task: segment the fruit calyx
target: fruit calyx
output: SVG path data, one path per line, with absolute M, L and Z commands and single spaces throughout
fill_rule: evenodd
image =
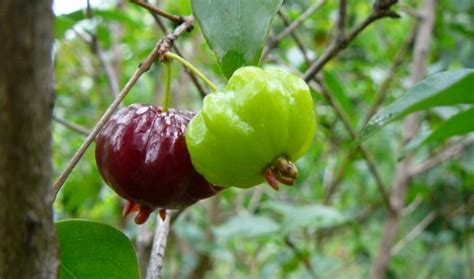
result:
M 281 155 L 274 159 L 273 161 L 265 170 L 264 175 L 267 182 L 272 188 L 278 191 L 279 189 L 278 182 L 288 186 L 293 186 L 295 182 L 298 177 L 298 171 L 296 165 L 291 161 L 285 155 Z

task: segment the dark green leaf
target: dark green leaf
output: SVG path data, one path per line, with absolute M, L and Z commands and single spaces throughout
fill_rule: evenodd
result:
M 64 278 L 113 279 L 137 279 L 140 277 L 136 255 L 131 242 L 122 232 L 111 226 L 101 223 L 83 220 L 67 220 L 58 222 L 56 225 L 59 242 L 60 254 L 60 278 Z
M 250 0 L 235 0 L 231 1 L 213 0 L 191 0 L 193 13 L 200 25 L 207 42 L 216 55 L 221 69 L 226 76 L 230 77 L 235 70 L 244 65 L 258 65 L 260 61 L 261 56 L 264 45 L 269 33 L 272 20 L 282 4 L 282 0 L 262 0 L 258 1 Z
M 377 131 L 389 123 L 402 117 L 410 113 L 438 106 L 446 106 L 460 104 L 470 104 L 474 103 L 474 70 L 470 69 L 459 70 L 437 73 L 418 83 L 414 86 L 404 95 L 388 106 L 382 109 L 369 121 L 360 134 L 360 142 L 368 138 Z

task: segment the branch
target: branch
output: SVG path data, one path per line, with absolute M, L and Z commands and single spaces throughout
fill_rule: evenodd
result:
M 296 256 L 303 264 L 311 277 L 311 278 L 315 279 L 319 278 L 311 262 L 308 257 L 301 252 L 290 239 L 287 235 L 284 241 L 287 246 L 291 249 Z
M 166 247 L 167 241 L 167 237 L 169 233 L 170 223 L 170 215 L 169 213 L 163 222 L 159 214 L 157 214 L 156 227 L 150 259 L 147 272 L 146 279 L 157 279 L 161 278 L 161 273 L 163 266 L 164 262 L 164 258 Z
M 315 3 L 311 6 L 302 14 L 295 20 L 293 22 L 286 26 L 286 28 L 277 35 L 275 37 L 273 40 L 270 40 L 263 53 L 262 58 L 263 59 L 269 54 L 270 50 L 276 47 L 280 41 L 286 37 L 291 34 L 293 34 L 294 30 L 299 26 L 307 19 L 322 7 L 326 2 L 326 0 L 322 0 L 320 1 Z
M 123 100 L 139 79 L 151 66 L 156 59 L 159 58 L 170 49 L 176 38 L 184 32 L 188 30 L 193 23 L 192 19 L 186 21 L 175 29 L 175 31 L 159 41 L 157 43 L 151 52 L 139 66 L 130 79 L 126 84 L 120 93 L 115 99 L 97 123 L 88 136 L 69 162 L 65 169 L 59 176 L 53 185 L 54 189 L 54 197 L 56 198 L 57 195 L 62 186 L 90 145 L 95 139 L 98 134 L 102 129 Z
M 341 119 L 345 127 L 354 141 L 357 137 L 357 133 L 355 129 L 351 126 L 350 122 L 349 117 L 340 106 L 329 91 L 321 78 L 317 78 L 317 83 L 320 87 L 322 94 L 325 98 L 335 110 L 338 115 Z M 360 150 L 375 181 L 387 209 L 391 210 L 391 205 L 383 181 L 369 152 L 362 144 L 357 147 Z M 313 90 L 318 91 L 311 83 L 310 82 L 310 86 Z
M 255 187 L 255 189 L 252 195 L 248 205 L 247 208 L 247 212 L 250 214 L 254 214 L 257 209 L 258 208 L 265 189 L 267 188 L 265 187 Z
M 345 32 L 347 16 L 347 1 L 345 0 L 340 0 L 339 10 L 338 15 L 337 27 L 336 32 L 336 40 L 342 39 L 345 38 Z
M 425 228 L 437 217 L 437 213 L 434 211 L 432 211 L 418 224 L 408 233 L 406 234 L 404 238 L 400 240 L 397 244 L 392 247 L 391 252 L 390 252 L 392 256 L 398 254 L 409 242 L 413 240 L 422 233 Z
M 306 63 L 310 64 L 310 60 L 308 56 L 307 52 L 302 41 L 301 40 L 298 36 L 296 32 L 292 31 L 290 34 L 290 36 L 291 36 L 298 47 L 303 56 Z M 285 26 L 289 26 L 290 24 L 290 20 L 286 14 L 285 13 L 283 7 L 282 7 L 278 13 L 280 17 L 285 25 Z
M 426 160 L 418 165 L 412 167 L 409 174 L 411 177 L 419 175 L 441 164 L 454 158 L 458 157 L 463 154 L 464 150 L 473 145 L 474 143 L 474 137 L 468 137 L 465 142 L 464 142 L 450 146 L 440 153 L 433 157 Z
M 391 6 L 397 2 L 396 0 L 390 0 L 388 1 L 380 0 L 375 3 L 372 13 L 362 22 L 357 26 L 346 36 L 339 29 L 343 25 L 343 20 L 338 21 L 338 31 L 330 46 L 326 50 L 313 64 L 311 64 L 303 76 L 303 79 L 307 81 L 311 80 L 323 67 L 327 63 L 336 56 L 339 52 L 347 47 L 359 34 L 361 32 L 376 20 L 387 17 L 394 18 L 399 18 L 398 14 L 390 10 Z M 339 16 L 344 15 L 345 10 L 340 9 Z
M 139 0 L 130 0 L 130 2 L 140 6 L 148 10 L 154 14 L 161 16 L 170 20 L 171 21 L 175 22 L 177 24 L 181 24 L 185 22 L 186 18 L 182 16 L 173 15 L 166 12 L 146 2 Z
M 396 171 L 391 194 L 391 203 L 393 210 L 388 213 L 384 226 L 382 238 L 377 255 L 371 269 L 370 278 L 375 279 L 379 279 L 384 278 L 391 255 L 392 248 L 400 225 L 400 222 L 407 189 L 411 178 L 410 173 L 412 166 L 412 156 L 408 155 L 405 159 L 398 164 Z M 413 64 L 411 80 L 412 85 L 423 78 L 430 46 L 434 24 L 435 4 L 436 0 L 424 0 L 420 10 L 424 15 L 416 35 L 415 42 L 415 47 L 412 60 Z M 403 143 L 407 142 L 416 132 L 419 124 L 416 114 L 412 114 L 406 118 L 404 122 Z
M 198 80 L 198 79 L 195 74 L 190 71 L 185 67 L 184 66 L 185 71 L 191 79 L 191 80 L 197 89 L 203 99 L 206 95 L 206 92 Z M 152 13 L 151 15 L 152 15 L 156 23 L 159 27 L 164 33 L 169 33 L 168 29 L 166 27 L 162 21 L 157 15 Z M 173 48 L 178 55 L 184 58 L 185 58 L 182 54 L 178 47 L 179 46 L 173 45 Z
M 380 86 L 373 103 L 366 114 L 363 123 L 367 123 L 370 119 L 375 113 L 384 100 L 391 83 L 396 75 L 396 71 L 400 66 L 408 50 L 408 49 L 412 42 L 416 33 L 417 25 L 415 24 L 410 33 L 400 47 L 392 62 L 387 76 Z M 336 177 L 332 182 L 328 188 L 327 193 L 325 197 L 324 203 L 329 204 L 333 194 L 336 192 L 337 187 L 341 182 L 343 178 L 346 173 L 347 168 L 352 160 L 355 154 L 356 150 L 352 150 L 346 158 L 341 167 Z
M 88 136 L 90 133 L 89 129 L 86 128 L 77 124 L 66 120 L 55 115 L 53 115 L 53 120 L 62 125 L 66 127 L 83 135 Z
M 107 61 L 96 34 L 87 32 L 91 39 L 88 39 L 79 32 L 80 31 L 75 30 L 81 39 L 90 46 L 91 51 L 98 57 L 100 65 L 103 69 L 106 76 L 107 82 L 112 98 L 116 98 L 119 93 L 119 84 L 117 78 L 117 76 L 112 67 Z M 89 0 L 87 0 L 86 17 L 90 19 L 94 16 L 92 10 Z
M 407 52 L 415 37 L 418 25 L 417 21 L 413 26 L 409 34 L 405 40 L 400 47 L 393 60 L 390 66 L 387 76 L 383 81 L 381 85 L 375 95 L 375 99 L 365 116 L 363 127 L 369 121 L 383 102 L 386 96 L 388 90 L 392 82 L 396 75 L 396 73 L 402 62 L 404 57 L 406 56 Z

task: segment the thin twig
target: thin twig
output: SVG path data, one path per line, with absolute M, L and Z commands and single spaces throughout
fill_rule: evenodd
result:
M 332 94 L 330 93 L 323 80 L 318 77 L 317 82 L 321 90 L 320 90 L 322 94 L 335 110 L 351 137 L 355 140 L 357 137 L 357 133 L 355 129 L 351 126 L 349 117 L 347 115 L 334 98 Z M 391 204 L 387 193 L 385 189 L 384 183 L 369 152 L 362 144 L 357 147 L 360 150 L 375 181 L 387 209 L 391 210 Z M 318 91 L 311 82 L 309 86 L 313 88 L 313 90 Z
M 91 38 L 89 40 L 84 36 L 79 36 L 85 42 L 89 45 L 92 52 L 98 57 L 100 65 L 103 69 L 106 76 L 107 82 L 112 98 L 116 98 L 119 93 L 119 83 L 117 79 L 117 76 L 112 67 L 107 61 L 103 50 L 99 42 L 98 38 L 96 34 L 87 32 Z M 93 17 L 93 11 L 89 0 L 87 0 L 86 17 L 90 19 Z
M 399 49 L 391 63 L 387 76 L 382 83 L 375 95 L 375 99 L 373 103 L 366 114 L 362 127 L 366 124 L 375 113 L 379 107 L 383 102 L 386 96 L 388 90 L 390 86 L 396 75 L 396 73 L 406 55 L 409 48 L 412 43 L 416 33 L 418 25 L 416 21 L 409 34 L 405 40 L 399 48 Z
M 285 244 L 291 249 L 298 259 L 302 262 L 305 267 L 311 278 L 315 279 L 319 278 L 309 258 L 300 251 L 290 239 L 288 236 L 285 239 Z
M 426 160 L 419 164 L 412 167 L 409 174 L 412 177 L 417 176 L 435 167 L 444 162 L 446 162 L 463 154 L 463 151 L 474 144 L 474 137 L 468 137 L 464 142 L 453 145 L 448 147 L 442 152 L 437 155 Z
M 273 40 L 270 40 L 263 53 L 262 58 L 262 59 L 266 57 L 269 53 L 269 51 L 277 46 L 280 41 L 289 35 L 293 33 L 295 29 L 299 26 L 307 19 L 322 7 L 326 2 L 326 0 L 322 0 L 320 1 L 315 3 L 311 6 L 302 14 L 282 31 L 278 34 L 277 34 Z
M 365 116 L 363 123 L 366 124 L 375 113 L 380 105 L 382 104 L 390 85 L 394 78 L 397 70 L 400 66 L 413 39 L 416 33 L 416 23 L 409 35 L 400 47 L 392 62 L 387 76 L 380 86 L 378 91 L 375 95 L 375 99 Z M 335 178 L 330 185 L 324 200 L 324 203 L 329 204 L 333 194 L 336 192 L 337 187 L 341 182 L 343 178 L 346 173 L 347 168 L 354 157 L 357 149 L 352 149 L 346 158 L 338 172 Z
M 97 37 L 95 35 L 93 38 L 93 49 L 98 58 L 101 65 L 104 70 L 106 77 L 109 89 L 112 96 L 112 98 L 116 98 L 119 94 L 119 83 L 117 79 L 117 75 L 108 61 L 106 60 L 104 52 L 98 41 Z
M 117 97 L 112 103 L 97 123 L 91 132 L 71 159 L 66 167 L 53 184 L 55 197 L 56 197 L 62 186 L 72 171 L 96 137 L 116 110 L 122 101 L 142 75 L 144 73 L 149 70 L 154 61 L 170 49 L 175 39 L 184 32 L 188 30 L 191 25 L 192 27 L 192 21 L 185 21 L 184 23 L 177 27 L 173 33 L 169 34 L 158 42 L 150 53 L 139 66 Z
M 311 62 L 306 50 L 302 41 L 294 30 L 290 34 L 294 41 L 297 45 L 300 51 L 301 52 L 306 63 L 309 65 L 310 63 Z M 278 13 L 278 14 L 282 20 L 286 27 L 290 25 L 290 21 L 288 17 L 285 13 L 283 7 L 282 7 Z
M 173 15 L 166 12 L 146 2 L 139 0 L 131 0 L 129 1 L 144 8 L 157 15 L 161 16 L 170 20 L 178 24 L 182 24 L 186 20 L 184 16 Z
M 193 83 L 200 94 L 203 99 L 207 94 L 205 90 L 194 73 L 193 74 L 190 70 L 183 66 L 183 67 Z M 160 18 L 156 15 L 152 13 L 151 13 L 156 23 L 161 30 L 165 33 L 169 33 L 168 30 Z M 176 44 L 172 46 L 174 50 L 179 56 L 185 58 L 180 50 Z
M 53 120 L 62 125 L 66 127 L 83 135 L 87 136 L 90 134 L 90 130 L 84 127 L 72 122 L 66 120 L 55 115 L 53 115 Z
M 408 154 L 397 166 L 391 190 L 391 199 L 392 211 L 388 212 L 384 223 L 382 237 L 376 256 L 371 268 L 370 275 L 370 279 L 379 279 L 384 278 L 391 256 L 391 251 L 399 229 L 407 190 L 411 179 L 410 173 L 412 166 L 412 155 Z M 415 39 L 415 45 L 413 53 L 411 79 L 411 84 L 413 85 L 424 77 L 428 58 L 429 50 L 432 38 L 435 20 L 435 8 L 436 0 L 424 0 L 419 12 L 423 13 L 423 18 L 420 22 Z M 404 144 L 413 137 L 418 129 L 419 123 L 418 118 L 416 114 L 411 114 L 404 121 L 403 136 L 402 143 Z
M 164 263 L 164 258 L 166 247 L 170 226 L 170 218 L 169 213 L 163 222 L 159 214 L 157 214 L 155 236 L 154 234 L 153 244 L 147 271 L 146 279 L 157 279 L 161 278 L 161 273 Z
M 416 9 L 413 8 L 403 3 L 400 3 L 399 8 L 400 6 L 400 10 L 404 12 L 408 15 L 417 20 L 420 20 L 421 18 L 421 16 Z
M 347 17 L 347 0 L 340 0 L 339 8 L 337 25 L 336 30 L 336 38 L 345 38 L 345 33 Z
M 265 187 L 255 187 L 254 193 L 252 194 L 251 198 L 247 207 L 247 211 L 249 214 L 253 214 L 257 209 L 259 205 L 265 189 Z
M 88 32 L 86 33 L 76 29 L 77 28 L 71 28 L 75 33 L 83 42 L 87 44 L 90 49 L 92 53 L 96 55 L 104 71 L 109 89 L 110 95 L 111 93 L 112 98 L 116 98 L 119 94 L 118 83 L 116 76 L 110 64 L 106 61 L 105 56 L 102 49 L 99 44 L 96 36 Z
M 400 16 L 398 14 L 390 10 L 390 7 L 398 1 L 392 0 L 386 2 L 382 4 L 378 2 L 383 2 L 385 1 L 377 1 L 371 14 L 362 22 L 358 25 L 346 36 L 341 37 L 344 35 L 336 31 L 336 37 L 332 41 L 330 45 L 322 55 L 312 64 L 309 67 L 303 76 L 304 80 L 308 81 L 315 77 L 315 76 L 323 67 L 327 63 L 337 55 L 341 51 L 347 47 L 363 30 L 376 20 L 387 17 L 393 18 L 397 18 Z
M 425 228 L 437 217 L 437 213 L 434 211 L 432 211 L 418 224 L 397 243 L 393 246 L 391 250 L 391 254 L 392 256 L 398 254 L 409 242 L 413 240 L 422 233 Z

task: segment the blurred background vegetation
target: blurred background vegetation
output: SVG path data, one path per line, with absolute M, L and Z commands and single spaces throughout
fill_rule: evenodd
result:
M 294 187 L 285 187 L 276 193 L 266 184 L 246 190 L 228 189 L 217 197 L 202 201 L 184 211 L 172 225 L 164 265 L 163 278 L 317 278 L 367 278 L 379 246 L 386 212 L 374 179 L 360 154 L 349 156 L 353 140 L 331 105 L 317 92 L 313 92 L 316 111 L 319 117 L 318 132 L 308 153 L 297 162 L 301 176 Z M 87 130 L 93 127 L 112 100 L 114 82 L 106 72 L 107 66 L 121 88 L 160 38 L 165 35 L 147 10 L 122 0 L 91 1 L 91 10 L 87 11 L 85 1 L 80 1 L 84 6 L 72 7 L 69 1 L 56 0 L 54 61 L 56 102 L 54 112 L 54 164 L 56 177 L 86 137 L 81 132 L 64 125 L 64 121 L 78 125 Z M 410 182 L 396 242 L 386 278 L 469 278 L 472 274 L 473 245 L 471 240 L 473 231 L 474 149 L 471 145 L 454 159 L 443 162 L 428 171 L 417 174 Z M 350 119 L 352 126 L 359 130 L 384 80 L 388 77 L 392 78 L 384 103 L 388 104 L 403 94 L 410 85 L 412 40 L 408 40 L 416 21 L 413 15 L 421 1 L 407 0 L 395 6 L 401 19 L 383 19 L 374 23 L 360 34 L 346 50 L 324 67 L 324 76 L 327 84 Z M 121 217 L 121 209 L 124 202 L 105 185 L 96 168 L 94 157 L 94 148 L 90 148 L 64 186 L 55 205 L 55 219 L 84 218 L 105 222 L 123 230 L 134 242 L 141 260 L 147 257 L 151 245 L 155 217 L 141 227 Z M 474 68 L 474 2 L 467 0 L 439 0 L 436 7 L 436 19 L 426 75 L 448 69 Z M 317 58 L 327 47 L 334 32 L 338 9 L 338 1 L 328 1 L 295 31 L 305 47 L 309 60 Z M 402 122 L 398 121 L 386 127 L 366 143 L 385 185 L 392 185 L 401 147 Z M 180 37 L 176 43 L 185 57 L 219 85 L 227 83 L 197 24 L 193 31 Z M 136 103 L 160 104 L 164 87 L 164 67 L 157 63 L 143 76 L 125 100 L 125 105 Z M 171 105 L 178 108 L 199 111 L 202 97 L 180 65 L 174 62 Z M 287 35 L 262 62 L 263 66 L 273 64 L 304 72 L 308 65 L 294 40 Z M 311 0 L 286 0 L 282 14 L 274 19 L 270 39 L 285 28 L 283 17 L 292 22 L 317 1 Z M 445 119 L 463 108 L 436 108 L 420 115 L 423 129 L 434 129 Z M 347 26 L 352 27 L 363 20 L 371 11 L 373 2 L 349 0 Z M 191 13 L 189 0 L 152 2 L 172 14 L 187 15 Z M 415 153 L 414 164 L 420 164 L 449 145 L 450 141 L 436 147 L 424 146 Z M 407 50 L 394 73 L 389 72 L 397 52 L 405 43 Z M 175 27 L 171 22 L 161 20 L 170 31 Z M 334 192 L 328 197 L 328 189 L 335 184 Z M 342 168 L 340 183 L 334 182 Z

